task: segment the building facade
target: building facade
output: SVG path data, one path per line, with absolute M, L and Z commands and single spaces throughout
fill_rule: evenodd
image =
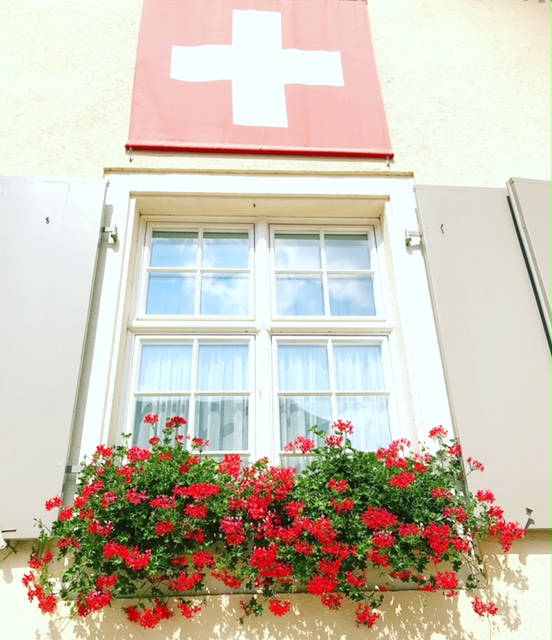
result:
M 355 626 L 353 611 L 329 612 L 307 594 L 294 595 L 298 615 L 239 623 L 239 595 L 212 596 L 199 621 L 184 626 L 175 618 L 152 633 L 132 627 L 116 606 L 95 622 L 43 617 L 27 600 L 21 581 L 45 500 L 61 492 L 71 496 L 78 462 L 99 443 L 116 443 L 124 430 L 143 444 L 142 417 L 149 412 L 190 414 L 198 434 L 217 442 L 215 449 L 285 463 L 284 445 L 315 419 L 343 417 L 372 425 L 358 434 L 358 446 L 371 450 L 397 437 L 421 440 L 434 425 L 443 424 L 458 436 L 466 453 L 484 461 L 488 470 L 473 480 L 470 489 L 493 488 L 508 518 L 528 525 L 526 537 L 506 556 L 492 540 L 483 544 L 488 580 L 483 592 L 499 604 L 502 615 L 491 621 L 476 619 L 465 593 L 445 603 L 440 595 L 405 591 L 391 593 L 378 634 L 391 638 L 547 638 L 550 620 L 550 3 L 536 0 L 472 0 L 462 4 L 412 0 L 326 0 L 359 2 L 368 12 L 375 60 L 393 153 L 383 157 L 189 149 L 134 149 L 128 137 L 142 8 L 140 0 L 25 0 L 0 3 L 0 134 L 0 292 L 2 428 L 0 527 L 8 546 L 0 551 L 0 625 L 8 638 L 131 636 L 214 638 L 358 638 L 367 632 Z M 344 369 L 372 380 L 361 392 L 344 378 Z M 185 395 L 171 392 L 190 366 Z M 328 382 L 315 377 L 326 361 Z

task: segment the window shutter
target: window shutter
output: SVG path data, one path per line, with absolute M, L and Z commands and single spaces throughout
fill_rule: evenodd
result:
M 550 340 L 551 326 L 551 300 L 550 296 L 552 264 L 550 247 L 551 229 L 551 183 L 546 181 L 511 178 L 508 183 L 508 189 L 510 196 L 510 202 L 519 238 L 530 273 L 545 326 Z
M 533 510 L 531 517 L 536 528 L 550 528 L 550 351 L 508 204 L 506 189 L 417 186 L 416 195 L 425 256 L 454 424 L 465 454 L 485 462 L 486 472 L 469 474 L 468 483 L 471 490 L 490 488 L 495 492 L 497 503 L 505 509 L 507 518 L 527 523 L 526 507 Z
M 106 182 L 99 180 L 43 180 L 23 178 L 0 177 L 0 438 L 0 527 L 5 538 L 35 538 L 38 534 L 35 518 L 51 524 L 55 514 L 44 510 L 45 499 L 61 494 L 75 403 L 89 308 L 106 186 Z

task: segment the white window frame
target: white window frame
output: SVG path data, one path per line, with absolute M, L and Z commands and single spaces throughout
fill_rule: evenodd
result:
M 299 392 L 284 392 L 279 389 L 278 360 L 277 351 L 279 345 L 298 343 L 305 344 L 332 345 L 328 348 L 329 364 L 330 386 L 328 390 L 309 393 L 309 395 L 316 395 L 330 398 L 332 414 L 332 419 L 346 419 L 350 417 L 338 415 L 337 398 L 355 395 L 366 396 L 382 396 L 388 399 L 388 417 L 391 440 L 401 436 L 399 413 L 397 405 L 397 393 L 395 389 L 393 370 L 391 360 L 388 336 L 329 334 L 323 332 L 307 336 L 285 335 L 273 336 L 272 343 L 273 409 L 274 413 L 273 418 L 277 456 L 280 459 L 289 455 L 284 452 L 285 446 L 289 443 L 281 441 L 281 426 L 279 422 L 279 396 L 284 395 L 299 395 Z M 333 351 L 335 345 L 364 345 L 368 344 L 381 346 L 381 362 L 385 384 L 385 388 L 377 390 L 365 390 L 357 392 L 348 392 L 337 389 L 337 383 L 335 379 L 335 362 Z M 364 425 L 356 424 L 356 430 Z
M 102 293 L 96 308 L 96 347 L 90 362 L 84 364 L 89 370 L 87 396 L 82 421 L 81 456 L 93 451 L 98 442 L 112 443 L 118 439 L 126 418 L 130 371 L 129 344 L 138 330 L 145 336 L 180 331 L 179 323 L 170 318 L 159 322 L 135 320 L 136 302 L 127 294 L 141 269 L 136 256 L 141 218 L 153 217 L 163 225 L 173 223 L 179 215 L 190 221 L 211 217 L 209 222 L 228 228 L 230 219 L 238 225 L 251 223 L 248 213 L 254 214 L 258 225 L 264 216 L 266 224 L 327 223 L 342 224 L 346 212 L 352 223 L 362 227 L 373 219 L 379 221 L 378 259 L 386 317 L 359 321 L 351 320 L 344 335 L 362 334 L 385 337 L 388 342 L 397 401 L 397 435 L 417 441 L 435 424 L 450 424 L 450 415 L 423 257 L 416 247 L 405 247 L 405 230 L 417 227 L 412 175 L 374 175 L 362 171 L 343 173 L 315 169 L 311 172 L 251 174 L 241 172 L 147 172 L 118 170 L 108 171 L 109 186 L 106 203 L 119 230 L 119 247 L 107 255 Z M 262 406 L 272 390 L 272 371 L 257 376 L 256 403 Z M 272 335 L 306 335 L 299 323 L 273 321 Z M 261 320 L 251 319 L 250 329 L 257 332 L 256 354 L 271 348 Z M 267 295 L 267 284 L 255 269 L 254 296 Z M 242 320 L 227 323 L 224 331 L 235 336 L 244 329 Z M 276 462 L 277 450 L 264 452 L 257 446 L 257 455 L 268 455 Z M 339 328 L 329 321 L 324 329 L 331 334 Z M 209 332 L 216 330 L 217 320 L 208 321 Z M 188 328 L 191 333 L 202 333 L 200 325 Z M 254 261 L 263 259 L 257 243 Z
M 297 224 L 293 225 L 274 222 L 269 224 L 270 239 L 268 244 L 271 248 L 270 263 L 270 282 L 272 320 L 275 323 L 279 322 L 283 324 L 290 322 L 290 316 L 278 315 L 276 298 L 277 288 L 275 284 L 276 275 L 278 270 L 275 264 L 275 237 L 277 233 L 329 233 L 338 234 L 346 230 L 348 234 L 367 233 L 369 240 L 371 267 L 370 271 L 374 277 L 374 295 L 376 309 L 380 312 L 372 316 L 333 316 L 327 312 L 324 316 L 301 317 L 300 323 L 325 323 L 333 321 L 340 325 L 344 325 L 356 320 L 363 323 L 386 322 L 385 307 L 381 284 L 381 268 L 378 254 L 383 251 L 383 244 L 379 230 L 379 220 L 366 219 L 364 226 L 349 222 L 345 216 L 345 220 L 331 222 L 325 218 L 321 224 Z M 324 283 L 323 290 L 326 310 L 329 309 L 327 278 L 329 270 L 326 265 L 322 264 L 320 270 Z
M 384 297 L 380 282 L 383 270 L 379 256 L 383 243 L 378 220 L 368 218 L 362 222 L 327 218 L 311 220 L 309 225 L 286 220 L 249 217 L 247 222 L 237 223 L 231 217 L 225 225 L 206 217 L 201 220 L 181 218 L 167 222 L 162 216 L 140 216 L 136 254 L 135 286 L 132 292 L 130 326 L 135 340 L 129 340 L 129 354 L 132 372 L 127 393 L 128 402 L 122 418 L 125 433 L 131 433 L 135 423 L 135 401 L 137 392 L 140 344 L 153 343 L 187 343 L 198 340 L 198 331 L 206 332 L 200 340 L 218 342 L 227 339 L 233 342 L 247 340 L 246 335 L 254 335 L 250 366 L 251 401 L 249 405 L 248 450 L 236 452 L 255 459 L 265 456 L 280 462 L 286 443 L 280 441 L 280 423 L 276 385 L 276 345 L 284 340 L 294 342 L 327 342 L 331 334 L 333 340 L 364 343 L 372 341 L 383 346 L 385 362 L 384 373 L 389 398 L 388 417 L 392 438 L 400 434 L 395 386 L 389 361 L 388 342 L 376 334 L 391 335 L 393 328 L 384 312 Z M 242 317 L 203 316 L 198 313 L 197 300 L 194 315 L 150 315 L 145 313 L 152 238 L 156 230 L 192 232 L 249 232 L 249 264 L 250 314 Z M 369 242 L 370 260 L 370 273 L 373 277 L 375 306 L 379 313 L 373 316 L 312 316 L 278 316 L 276 304 L 276 273 L 274 255 L 274 237 L 281 232 L 319 234 L 366 233 Z M 190 398 L 189 433 L 194 437 L 195 406 L 195 394 Z M 201 272 L 199 261 L 193 269 L 199 279 Z M 144 333 L 153 329 L 160 333 L 154 338 Z M 332 411 L 333 418 L 343 417 L 336 414 L 334 405 Z M 326 274 L 328 270 L 322 264 L 321 273 Z M 371 327 L 376 325 L 379 329 L 373 334 Z M 208 454 L 219 455 L 219 451 L 212 450 Z
M 178 223 L 174 222 L 160 224 L 153 216 L 145 219 L 146 224 L 145 228 L 144 249 L 141 256 L 137 274 L 140 278 L 141 283 L 139 295 L 134 301 L 134 316 L 137 321 L 154 319 L 159 320 L 174 319 L 181 320 L 185 319 L 191 321 L 201 319 L 202 323 L 208 320 L 217 320 L 217 316 L 207 315 L 201 315 L 196 308 L 194 314 L 184 316 L 164 316 L 152 314 L 146 314 L 147 290 L 148 279 L 143 276 L 144 270 L 149 271 L 150 267 L 151 244 L 153 231 L 160 229 L 164 231 L 204 232 L 249 232 L 249 272 L 252 276 L 249 280 L 249 305 L 250 313 L 243 316 L 231 316 L 235 320 L 254 319 L 251 311 L 254 306 L 253 294 L 254 290 L 254 228 L 252 224 L 240 225 L 232 224 L 224 225 L 219 223 L 199 222 L 195 224 L 187 219 Z M 201 274 L 209 270 L 196 263 L 195 269 L 196 279 L 200 278 Z
M 241 392 L 237 394 L 233 392 L 222 391 L 216 394 L 221 396 L 240 395 L 249 399 L 249 415 L 255 416 L 255 387 L 254 383 L 255 367 L 255 337 L 251 335 L 237 335 L 227 336 L 220 334 L 164 334 L 152 335 L 139 333 L 134 335 L 134 340 L 129 341 L 129 356 L 131 363 L 131 372 L 129 380 L 129 388 L 124 431 L 125 435 L 132 435 L 135 423 L 136 399 L 140 397 L 148 397 L 158 395 L 162 397 L 172 397 L 185 396 L 189 397 L 189 414 L 181 417 L 186 418 L 190 428 L 195 423 L 196 400 L 201 397 L 213 396 L 213 392 L 198 389 L 199 367 L 199 347 L 206 344 L 246 344 L 249 348 L 249 370 L 248 374 L 250 386 L 249 392 Z M 182 345 L 192 345 L 191 380 L 191 390 L 183 392 L 168 391 L 162 393 L 139 391 L 139 385 L 142 351 L 143 345 Z M 249 429 L 249 449 L 232 450 L 232 453 L 237 453 L 248 458 L 248 451 L 254 449 L 255 442 L 250 439 L 255 436 L 254 430 Z M 222 451 L 214 450 L 209 453 L 217 456 Z M 201 435 L 190 431 L 191 438 Z M 186 440 L 185 445 L 189 448 L 191 443 Z

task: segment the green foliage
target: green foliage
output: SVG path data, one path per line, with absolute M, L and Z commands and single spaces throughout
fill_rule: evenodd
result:
M 244 615 L 263 615 L 267 606 L 274 616 L 285 615 L 291 607 L 284 594 L 307 590 L 331 609 L 339 609 L 345 597 L 357 603 L 357 624 L 373 627 L 379 618 L 386 592 L 404 583 L 423 591 L 440 591 L 452 598 L 460 588 L 475 588 L 482 561 L 477 554 L 477 539 L 497 534 L 505 551 L 524 533 L 519 524 L 506 522 L 490 491 L 479 491 L 474 497 L 466 489 L 460 446 L 439 426 L 431 431 L 432 449 L 423 446 L 416 452 L 404 438 L 374 452 L 357 451 L 351 444 L 352 424 L 336 421 L 331 435 L 312 427 L 318 443 L 301 436 L 285 450 L 299 453 L 311 462 L 303 471 L 271 466 L 265 458 L 243 469 L 240 455 L 229 454 L 220 462 L 201 453 L 205 442 L 176 434 L 186 421 L 177 417 L 167 422 L 162 439 L 153 437 L 150 450 L 124 444 L 116 447 L 99 446 L 92 458 L 83 464 L 74 504 L 68 506 L 58 496 L 46 502 L 47 508 L 60 510 L 51 532 L 42 527 L 39 542 L 30 559 L 31 572 L 23 578 L 30 600 L 36 599 L 41 610 L 52 614 L 60 601 L 70 604 L 74 615 L 85 617 L 123 598 L 135 598 L 139 603 L 125 608 L 129 619 L 151 629 L 173 615 L 173 604 L 190 620 L 202 610 L 197 601 L 209 593 L 217 579 L 230 589 L 250 595 L 242 604 Z M 473 608 L 479 615 L 496 614 L 496 605 L 476 599 Z M 481 463 L 468 458 L 470 470 L 483 470 Z M 155 427 L 159 418 L 150 414 L 145 421 Z

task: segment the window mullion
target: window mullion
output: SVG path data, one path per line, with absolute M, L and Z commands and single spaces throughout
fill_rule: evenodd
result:
M 255 458 L 268 457 L 274 460 L 275 440 L 272 406 L 271 355 L 271 303 L 272 281 L 271 257 L 269 247 L 269 226 L 265 220 L 259 220 L 255 226 L 254 237 L 254 281 L 255 285 L 254 300 L 254 314 L 257 331 L 257 337 L 255 345 L 254 375 L 252 381 L 252 393 L 254 397 L 255 412 L 252 417 L 251 432 L 251 449 Z
M 204 229 L 200 228 L 198 231 L 198 253 L 196 267 L 196 285 L 195 290 L 194 313 L 196 317 L 200 316 L 201 299 L 202 291 L 202 282 L 204 243 Z
M 264 457 L 275 460 L 277 434 L 274 433 L 272 405 L 273 389 L 270 364 L 271 360 L 271 339 L 268 331 L 263 329 L 258 332 L 255 347 L 255 386 L 252 391 L 255 395 L 254 399 L 255 413 L 252 420 L 251 429 L 252 442 L 251 449 L 255 454 L 256 459 Z
M 193 342 L 191 384 L 189 416 L 187 417 L 188 423 L 188 435 L 191 437 L 195 437 L 197 433 L 196 419 L 197 392 L 199 376 L 199 342 L 198 338 L 194 338 Z M 187 445 L 189 448 L 189 440 Z

